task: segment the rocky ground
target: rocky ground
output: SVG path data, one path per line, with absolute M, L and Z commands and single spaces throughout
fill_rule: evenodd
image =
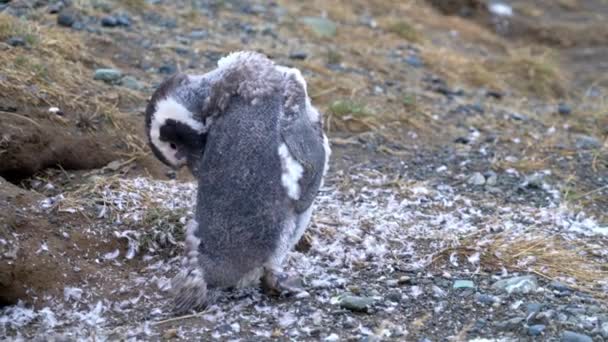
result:
M 603 341 L 608 340 L 608 107 L 605 53 L 608 48 L 608 3 L 600 0 L 520 1 L 331 1 L 165 1 L 161 0 L 31 1 L 0 1 L 0 304 L 0 340 L 52 340 L 166 340 L 184 338 L 230 340 L 348 340 L 449 341 L 528 340 Z M 175 72 L 205 73 L 227 52 L 244 49 L 260 50 L 281 64 L 299 67 L 307 80 L 312 101 L 323 112 L 333 151 L 330 173 L 320 194 L 310 230 L 289 258 L 287 270 L 304 278 L 307 292 L 294 298 L 269 298 L 256 289 L 223 293 L 203 312 L 177 318 L 169 310 L 168 285 L 179 266 L 184 224 L 191 215 L 196 186 L 187 172 L 173 173 L 156 161 L 145 144 L 142 113 L 147 98 L 162 79 Z

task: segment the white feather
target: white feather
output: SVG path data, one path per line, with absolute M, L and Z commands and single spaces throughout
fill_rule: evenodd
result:
M 279 146 L 278 151 L 279 156 L 281 161 L 282 169 L 282 173 L 281 180 L 282 184 L 286 191 L 288 196 L 294 200 L 298 200 L 300 196 L 300 190 L 299 181 L 303 174 L 304 170 L 302 166 L 292 157 L 286 145 L 284 143 Z

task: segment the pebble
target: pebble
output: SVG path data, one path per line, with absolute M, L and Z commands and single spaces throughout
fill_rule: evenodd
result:
M 492 186 L 496 185 L 497 181 L 497 175 L 496 173 L 492 171 L 489 171 L 485 173 L 484 176 L 486 179 L 485 185 Z
M 25 40 L 21 37 L 12 37 L 7 40 L 7 42 L 8 44 L 14 47 L 23 46 L 27 45 L 26 44 Z
M 345 295 L 341 297 L 341 298 L 339 303 L 341 307 L 352 311 L 359 312 L 367 312 L 370 307 L 375 301 L 374 299 L 366 297 L 349 295 Z
M 402 300 L 402 296 L 401 292 L 397 291 L 391 291 L 386 295 L 386 299 L 392 302 L 398 303 L 399 302 Z
M 169 64 L 165 64 L 161 66 L 160 66 L 158 70 L 159 73 L 162 74 L 172 74 L 176 73 L 177 69 L 175 65 Z
M 199 40 L 204 39 L 208 37 L 208 35 L 207 31 L 201 30 L 195 30 L 190 32 L 189 37 L 190 38 L 195 40 Z
M 486 180 L 484 176 L 479 172 L 475 172 L 474 174 L 469 177 L 468 182 L 469 184 L 478 186 L 483 185 L 486 183 Z
M 60 12 L 57 18 L 57 21 L 58 25 L 66 27 L 70 27 L 77 21 L 73 12 L 68 10 L 65 10 Z
M 538 287 L 538 285 L 536 277 L 532 275 L 528 275 L 526 276 L 522 276 L 509 278 L 498 281 L 492 285 L 494 289 L 505 292 L 509 294 L 514 293 L 521 293 L 526 294 L 535 291 Z
M 587 135 L 580 134 L 575 137 L 575 146 L 579 149 L 587 150 L 588 149 L 594 149 L 601 148 L 602 144 L 597 138 Z
M 398 280 L 398 284 L 402 285 L 407 284 L 411 284 L 412 282 L 412 278 L 408 276 L 401 276 Z
M 424 66 L 424 64 L 421 59 L 417 56 L 413 55 L 410 55 L 406 57 L 406 63 L 411 66 L 417 68 L 419 68 Z
M 529 320 L 534 318 L 541 310 L 542 308 L 542 304 L 538 303 L 528 303 L 526 306 L 527 315 L 528 315 L 527 319 Z
M 118 23 L 115 17 L 113 16 L 106 16 L 101 19 L 101 25 L 105 27 L 114 27 L 118 26 Z
M 118 80 L 122 77 L 122 73 L 120 70 L 107 68 L 105 69 L 99 69 L 95 70 L 94 76 L 94 80 L 99 80 L 107 82 L 113 82 Z
M 570 287 L 563 283 L 558 281 L 553 281 L 548 285 L 553 289 L 562 292 L 567 291 L 571 291 Z
M 563 342 L 593 342 L 593 339 L 587 335 L 582 334 L 573 332 L 571 331 L 564 331 L 562 335 L 561 340 Z
M 453 285 L 453 288 L 456 289 L 474 289 L 475 287 L 475 285 L 473 281 L 469 280 L 456 280 Z
M 298 60 L 304 60 L 309 57 L 307 53 L 302 51 L 297 51 L 299 52 L 293 52 L 289 54 L 289 58 L 291 59 Z
M 143 89 L 143 85 L 135 78 L 131 76 L 125 76 L 125 77 L 121 79 L 120 84 L 125 87 L 134 90 L 139 90 Z
M 533 336 L 540 336 L 544 331 L 546 327 L 547 326 L 540 324 L 536 324 L 538 325 L 533 325 L 528 327 L 528 335 Z
M 608 339 L 608 322 L 604 322 L 601 326 L 600 330 L 601 336 L 607 339 Z
M 335 36 L 337 31 L 337 27 L 335 23 L 328 19 L 320 17 L 305 17 L 301 19 L 304 24 L 308 26 L 318 35 L 322 37 L 330 37 Z
M 525 318 L 522 317 L 517 317 L 502 321 L 495 323 L 495 325 L 498 329 L 503 330 L 510 330 L 508 331 L 516 330 L 520 327 Z
M 570 106 L 565 103 L 559 103 L 558 106 L 558 113 L 562 115 L 570 115 L 572 112 L 572 110 Z
M 494 296 L 486 294 L 478 293 L 476 293 L 475 296 L 476 303 L 477 302 L 481 304 L 491 305 L 498 301 L 498 298 Z

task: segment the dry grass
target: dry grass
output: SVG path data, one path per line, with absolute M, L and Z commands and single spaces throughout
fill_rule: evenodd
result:
M 90 116 L 104 117 L 114 124 L 119 123 L 117 105 L 123 101 L 141 100 L 139 95 L 126 89 L 118 93 L 109 86 L 93 79 L 93 65 L 102 61 L 92 56 L 83 41 L 83 37 L 77 33 L 65 31 L 55 27 L 42 27 L 31 21 L 23 21 L 4 14 L 0 14 L 0 41 L 13 36 L 25 37 L 27 44 L 25 48 L 12 48 L 0 54 L 0 70 L 5 78 L 0 84 L 0 94 L 18 103 L 27 104 L 28 107 L 59 107 L 65 112 L 86 113 Z
M 608 266 L 596 257 L 590 247 L 583 242 L 568 240 L 554 236 L 523 236 L 511 237 L 504 233 L 485 240 L 489 242 L 479 246 L 479 236 L 463 240 L 458 247 L 445 249 L 435 257 L 434 262 L 447 261 L 452 253 L 456 253 L 464 257 L 468 257 L 475 253 L 480 253 L 480 261 L 482 269 L 494 272 L 505 268 L 512 271 L 532 273 L 549 280 L 557 280 L 568 283 L 574 289 L 595 294 L 603 298 L 607 296 L 601 289 L 600 282 L 608 280 Z
M 409 23 L 405 21 L 395 21 L 388 24 L 386 28 L 387 31 L 395 34 L 401 38 L 414 43 L 420 43 L 423 39 L 421 34 Z

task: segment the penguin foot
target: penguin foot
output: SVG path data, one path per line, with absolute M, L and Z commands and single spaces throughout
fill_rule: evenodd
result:
M 303 285 L 301 278 L 297 277 L 289 277 L 286 273 L 273 271 L 266 271 L 262 279 L 262 288 L 265 293 L 269 295 L 276 296 L 284 295 L 287 296 L 295 295 L 305 291 Z

